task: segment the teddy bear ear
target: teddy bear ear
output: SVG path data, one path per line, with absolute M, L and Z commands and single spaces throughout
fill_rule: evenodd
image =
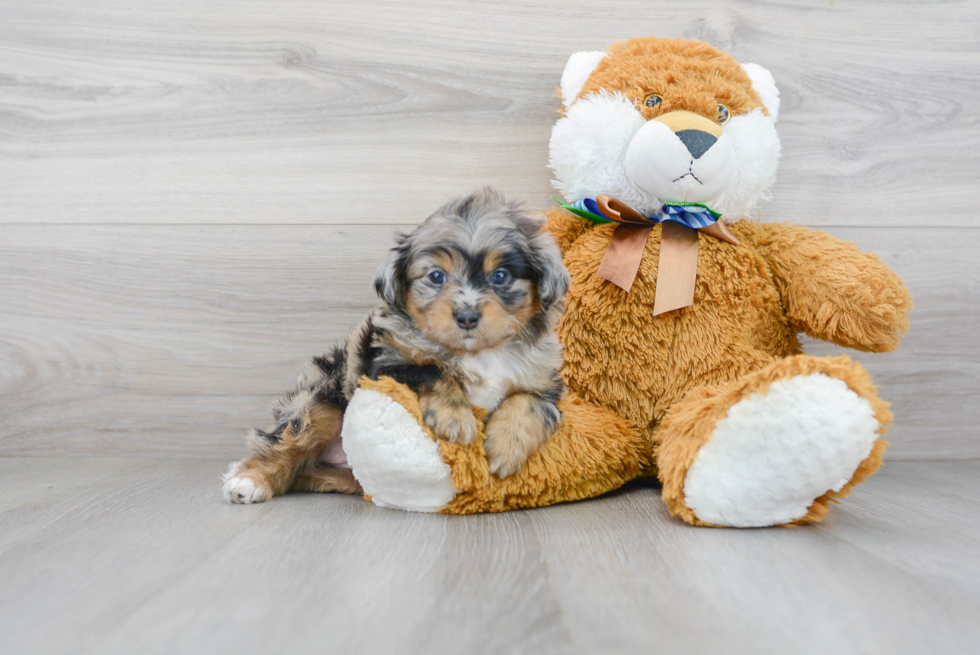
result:
M 742 65 L 743 70 L 748 74 L 751 80 L 753 87 L 760 96 L 771 117 L 776 121 L 778 117 L 780 103 L 779 92 L 777 88 L 773 77 L 769 70 L 759 65 L 751 63 L 747 63 Z
M 591 74 L 595 69 L 600 61 L 607 53 L 603 51 L 580 51 L 572 54 L 569 58 L 561 78 L 561 94 L 564 106 L 567 110 L 574 101 Z

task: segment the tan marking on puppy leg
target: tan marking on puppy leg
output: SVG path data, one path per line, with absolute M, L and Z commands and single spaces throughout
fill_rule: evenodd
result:
M 506 398 L 491 416 L 485 430 L 486 438 L 484 445 L 490 467 L 491 473 L 502 479 L 518 473 L 525 465 L 528 458 L 547 442 L 556 426 L 550 425 L 546 417 L 538 408 L 541 400 L 528 394 L 520 393 Z
M 284 431 L 279 441 L 273 444 L 266 453 L 256 455 L 239 463 L 235 472 L 225 481 L 224 490 L 226 501 L 247 503 L 260 502 L 285 493 L 289 488 L 299 468 L 307 462 L 314 460 L 339 435 L 342 424 L 343 412 L 335 407 L 314 404 L 303 418 L 303 427 L 297 432 L 290 426 Z M 247 485 L 246 480 L 252 483 L 252 488 Z
M 353 495 L 358 495 L 363 493 L 361 486 L 357 481 L 350 469 L 320 466 L 309 470 L 302 470 L 294 480 L 290 490 L 323 493 L 341 493 Z
M 343 422 L 343 411 L 333 406 L 320 404 L 311 406 L 304 417 L 303 427 L 296 437 L 295 447 L 304 451 L 316 457 L 340 435 Z
M 476 420 L 471 406 L 461 386 L 453 378 L 443 377 L 437 381 L 430 392 L 424 394 L 419 398 L 425 424 L 440 438 L 465 445 L 472 442 L 478 433 Z

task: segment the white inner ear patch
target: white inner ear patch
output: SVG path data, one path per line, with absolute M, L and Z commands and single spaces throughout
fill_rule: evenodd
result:
M 684 488 L 686 503 L 700 520 L 718 525 L 736 527 L 762 527 L 790 522 L 804 516 L 815 499 L 830 490 L 838 491 L 850 480 L 859 464 L 870 454 L 880 427 L 869 401 L 859 396 L 841 380 L 820 373 L 775 381 L 764 395 L 755 393 L 732 406 L 725 417 L 718 422 L 708 442 L 702 446 L 688 472 Z
M 742 65 L 743 70 L 749 75 L 753 88 L 760 96 L 773 122 L 777 121 L 780 105 L 780 99 L 778 90 L 771 72 L 758 64 L 748 63 Z
M 602 51 L 584 51 L 573 53 L 570 57 L 563 72 L 560 84 L 563 103 L 566 109 L 571 106 L 588 79 L 599 63 L 607 54 Z

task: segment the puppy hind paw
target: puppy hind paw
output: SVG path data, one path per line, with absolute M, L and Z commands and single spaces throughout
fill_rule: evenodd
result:
M 266 489 L 261 485 L 255 483 L 252 479 L 245 477 L 231 477 L 225 481 L 222 490 L 224 498 L 227 502 L 234 504 L 249 504 L 263 502 L 269 499 L 270 495 Z

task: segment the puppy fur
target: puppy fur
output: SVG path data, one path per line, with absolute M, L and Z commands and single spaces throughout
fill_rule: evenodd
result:
M 273 425 L 265 430 L 252 430 L 247 438 L 252 457 L 232 464 L 224 478 L 224 497 L 230 502 L 261 502 L 291 489 L 324 492 L 361 493 L 360 487 L 343 460 L 339 440 L 344 411 L 362 374 L 374 379 L 387 375 L 418 392 L 425 423 L 440 438 L 468 444 L 476 437 L 477 427 L 471 404 L 489 410 L 485 446 L 491 472 L 502 478 L 518 473 L 530 456 L 548 440 L 562 418 L 556 404 L 563 393 L 561 346 L 552 330 L 570 281 L 556 243 L 537 220 L 490 187 L 445 204 L 411 233 L 401 235 L 376 274 L 374 286 L 383 303 L 353 329 L 343 345 L 312 359 L 293 390 L 283 395 L 272 407 Z

